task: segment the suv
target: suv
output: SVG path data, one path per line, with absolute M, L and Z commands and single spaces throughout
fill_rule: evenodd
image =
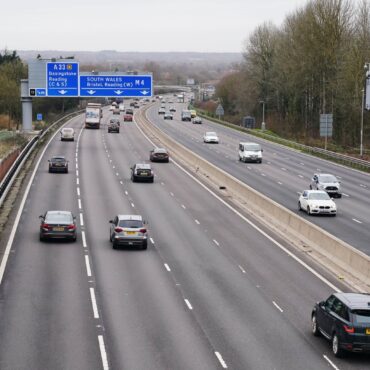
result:
M 327 191 L 326 192 L 331 196 L 341 198 L 342 196 L 340 182 L 334 175 L 330 174 L 314 174 L 314 175 L 311 180 L 310 187 L 310 189 Z
M 119 133 L 120 131 L 120 127 L 118 123 L 116 122 L 111 122 L 113 121 L 109 122 L 108 127 L 108 133 L 114 132 Z
M 63 172 L 68 173 L 68 160 L 63 156 L 55 156 L 48 160 L 49 164 L 49 173 L 54 172 Z
M 331 341 L 333 354 L 337 357 L 342 357 L 346 351 L 359 352 L 370 352 L 370 294 L 352 293 L 334 293 L 325 301 L 316 303 L 311 314 L 312 331 L 315 336 L 319 336 L 321 334 L 326 338 Z
M 181 121 L 188 121 L 190 122 L 192 118 L 191 113 L 189 110 L 183 110 L 181 113 Z
M 150 164 L 144 164 L 136 164 L 131 167 L 131 178 L 132 182 L 141 181 L 148 181 L 153 183 L 154 181 L 154 175 Z
M 112 244 L 113 249 L 115 249 L 119 246 L 139 247 L 142 249 L 147 249 L 147 240 L 148 236 L 146 227 L 147 225 L 140 215 L 117 215 L 114 219 L 109 221 L 110 225 L 110 240 Z

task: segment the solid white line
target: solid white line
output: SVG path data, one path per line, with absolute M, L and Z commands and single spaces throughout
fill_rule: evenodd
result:
M 90 289 L 90 293 L 92 305 L 94 317 L 95 319 L 99 319 L 99 315 L 96 300 L 94 288 L 91 287 Z
M 218 241 L 214 239 L 213 241 L 218 247 L 220 245 Z
M 83 215 L 84 214 L 80 213 L 80 226 L 84 226 Z
M 168 264 L 165 263 L 164 265 L 167 271 L 170 272 L 171 270 Z
M 282 313 L 283 313 L 283 309 L 274 301 L 272 302 L 275 307 Z
M 257 231 L 275 245 L 291 257 L 298 263 L 324 283 L 332 289 L 337 292 L 341 292 L 341 290 L 319 273 L 302 260 L 265 232 L 233 207 L 225 201 L 195 177 L 188 171 L 172 159 L 172 163 L 185 173 L 203 188 L 228 208 L 235 214 L 237 215 Z M 139 130 L 148 141 L 155 147 L 156 146 L 141 129 L 135 121 L 135 124 Z
M 77 187 L 77 195 L 80 196 L 80 189 L 81 188 Z
M 351 219 L 357 223 L 362 224 L 362 222 L 358 220 L 353 218 L 354 219 Z
M 199 226 L 200 222 L 196 219 L 195 218 L 195 224 L 196 222 Z
M 192 310 L 193 308 L 191 304 L 188 299 L 184 299 L 185 302 L 189 309 Z
M 239 268 L 242 272 L 243 273 L 245 274 L 246 272 L 243 268 L 242 266 L 238 265 Z
M 83 247 L 85 248 L 87 247 L 86 238 L 85 231 L 81 231 L 82 237 Z
M 76 184 L 79 185 L 79 178 L 77 176 L 76 180 Z
M 336 370 L 340 370 L 339 369 L 326 355 L 323 355 L 324 359 Z
M 215 354 L 219 361 L 222 367 L 226 369 L 227 368 L 228 368 L 227 364 L 225 362 L 222 357 L 220 353 L 216 351 Z
M 82 209 L 81 199 L 78 199 L 78 205 L 79 209 Z
M 131 205 L 134 209 L 135 206 L 134 203 L 131 203 Z
M 104 342 L 104 339 L 102 335 L 99 335 L 98 338 L 100 351 L 102 360 L 103 370 L 109 370 L 109 366 L 107 358 L 107 355 Z
M 89 256 L 87 255 L 85 255 L 85 261 L 87 273 L 88 277 L 91 277 L 92 276 L 91 271 L 90 263 L 89 260 Z
M 154 244 L 154 242 L 153 238 L 150 238 L 151 243 Z
M 181 207 L 184 209 L 186 209 L 185 205 L 182 204 Z

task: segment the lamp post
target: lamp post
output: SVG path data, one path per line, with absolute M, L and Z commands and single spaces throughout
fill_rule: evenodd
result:
M 259 102 L 263 105 L 262 108 L 262 117 L 261 130 L 264 131 L 265 129 L 265 102 L 266 101 L 262 100 Z
M 360 140 L 360 156 L 362 159 L 363 155 L 363 131 L 364 113 L 364 97 L 365 89 L 362 89 L 362 102 L 361 117 Z

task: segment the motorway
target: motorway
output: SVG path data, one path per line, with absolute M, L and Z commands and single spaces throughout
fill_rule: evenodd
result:
M 190 176 L 174 162 L 153 164 L 156 176 L 154 184 L 130 182 L 130 167 L 135 163 L 147 161 L 152 146 L 133 122 L 121 123 L 121 133 L 108 135 L 105 124 L 101 130 L 82 130 L 83 119 L 80 115 L 69 122 L 67 127 L 74 127 L 79 138 L 74 142 L 61 142 L 58 135 L 53 139 L 43 155 L 30 189 L 11 250 L 11 254 L 0 289 L 0 370 L 47 369 L 136 369 L 282 369 L 364 369 L 370 366 L 370 356 L 350 355 L 343 360 L 332 357 L 329 343 L 310 334 L 310 315 L 314 302 L 327 298 L 334 290 L 349 290 L 310 261 L 304 254 L 299 254 L 298 261 L 293 257 L 290 247 L 245 215 L 241 217 Z M 146 251 L 113 250 L 109 238 L 109 221 L 118 213 L 141 214 L 149 223 L 150 242 Z M 39 215 L 50 209 L 65 209 L 73 211 L 77 218 L 79 230 L 77 243 L 51 242 L 40 243 L 38 236 Z M 70 172 L 66 174 L 48 174 L 47 159 L 56 154 L 64 154 L 70 161 Z M 316 275 L 306 267 L 305 262 L 315 267 Z M 104 123 L 111 117 L 107 110 L 103 119 Z M 179 125 L 174 121 L 165 125 Z
M 174 105 L 177 110 L 174 114 L 174 120 L 164 120 L 162 116 L 158 115 L 158 104 L 153 105 L 147 112 L 147 118 L 176 140 L 215 165 L 282 205 L 339 238 L 370 256 L 370 209 L 369 205 L 370 175 L 338 165 L 328 161 L 293 150 L 203 119 L 203 124 L 199 125 L 181 121 L 180 115 L 186 104 L 170 104 L 166 106 Z M 338 214 L 335 218 L 323 216 L 309 216 L 303 212 L 298 212 L 298 197 L 303 190 L 308 189 L 313 173 L 332 173 L 340 179 L 343 191 L 343 198 L 335 199 L 338 209 Z M 260 143 L 264 151 L 262 164 L 238 162 L 238 145 L 240 141 L 251 141 Z M 214 131 L 218 134 L 220 141 L 219 145 L 203 143 L 203 134 L 207 131 Z

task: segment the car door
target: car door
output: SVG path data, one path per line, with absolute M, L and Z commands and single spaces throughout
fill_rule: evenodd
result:
M 323 331 L 325 335 L 329 337 L 331 336 L 330 329 L 331 328 L 333 323 L 333 319 L 331 313 L 333 306 L 333 304 L 336 298 L 333 294 L 326 301 L 322 302 L 320 302 L 318 311 L 317 312 L 317 321 L 319 328 Z
M 117 216 L 113 219 L 113 223 L 110 224 L 110 230 L 111 240 L 114 237 L 115 233 L 114 229 L 117 227 L 118 223 L 118 218 Z
M 307 210 L 307 207 L 308 195 L 307 191 L 304 191 L 302 194 L 301 201 L 300 199 L 301 204 L 301 208 L 304 210 Z

